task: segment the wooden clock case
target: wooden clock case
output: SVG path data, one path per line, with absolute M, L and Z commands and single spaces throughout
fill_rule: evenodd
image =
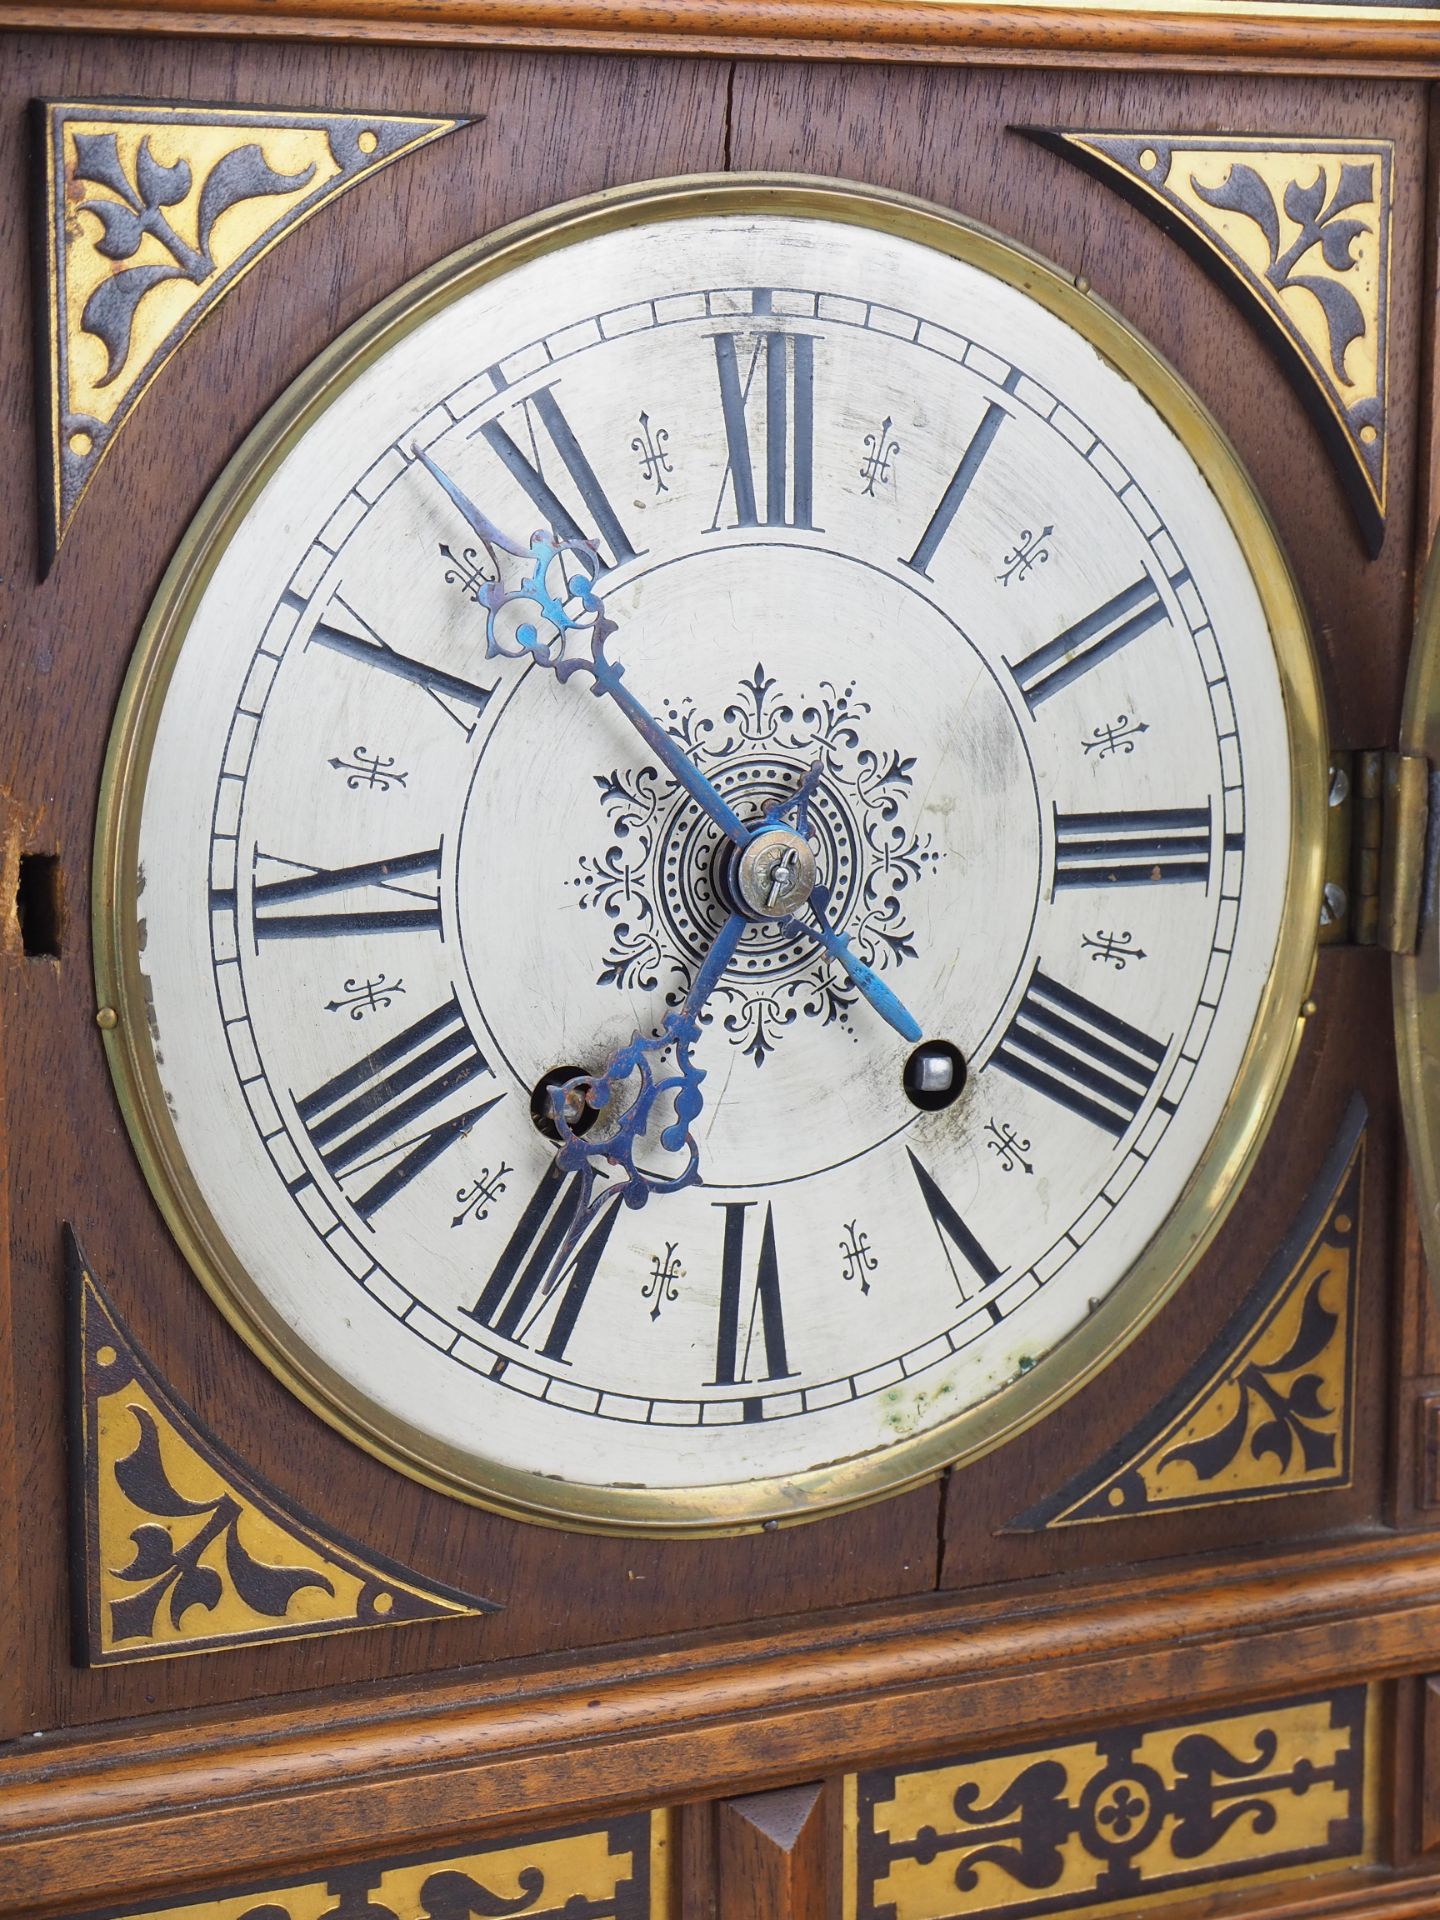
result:
M 1299 25 L 1280 7 L 1144 16 L 946 7 L 376 9 L 0 8 L 0 649 L 0 1072 L 4 1117 L 0 1293 L 8 1336 L 0 1378 L 0 1738 L 0 1915 L 241 1913 L 221 1895 L 274 1877 L 320 1881 L 340 1863 L 446 1849 L 637 1811 L 675 1807 L 676 1916 L 836 1916 L 849 1899 L 846 1775 L 1048 1743 L 1344 1687 L 1370 1686 L 1366 1845 L 1349 1865 L 1208 1886 L 1187 1896 L 1206 1910 L 1422 1914 L 1440 1901 L 1440 1477 L 1440 1332 L 1407 1195 L 1385 954 L 1350 945 L 1321 951 L 1310 1019 L 1286 1100 L 1243 1197 L 1194 1276 L 1132 1347 L 1058 1414 L 978 1463 L 921 1490 L 809 1526 L 704 1542 L 598 1538 L 520 1524 L 426 1491 L 353 1447 L 289 1396 L 232 1333 L 184 1267 L 135 1166 L 96 1033 L 86 897 L 98 773 L 127 656 L 166 562 L 213 479 L 261 411 L 338 331 L 428 263 L 516 216 L 609 184 L 706 170 L 773 169 L 858 178 L 935 200 L 1011 235 L 1087 281 L 1181 370 L 1233 440 L 1274 517 L 1310 608 L 1337 747 L 1393 747 L 1433 509 L 1437 15 L 1335 8 Z M 258 264 L 168 364 L 93 483 L 47 579 L 38 580 L 29 209 L 31 99 L 193 100 L 472 116 L 474 121 L 343 197 Z M 96 1667 L 76 1663 L 69 1616 L 65 1224 L 158 1375 L 255 1475 L 352 1542 L 502 1609 L 484 1615 Z M 1026 136 L 1020 128 L 1217 132 L 1393 141 L 1386 541 L 1371 561 L 1302 403 L 1228 296 L 1133 206 Z M 1085 1462 L 1104 1460 L 1220 1339 L 1294 1229 L 1358 1094 L 1366 1110 L 1346 1473 L 1325 1486 L 1054 1527 L 1033 1518 Z M 54 857 L 55 953 L 32 952 L 14 908 L 21 856 Z M 820 1783 L 807 1800 L 750 1796 Z

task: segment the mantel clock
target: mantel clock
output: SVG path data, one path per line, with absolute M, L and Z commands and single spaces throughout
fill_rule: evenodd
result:
M 1434 517 L 1433 11 L 1380 8 L 876 8 L 867 44 L 834 6 L 658 15 L 326 4 L 302 15 L 0 7 L 6 37 L 0 370 L 8 384 L 0 1075 L 6 1098 L 0 1501 L 15 1569 L 0 1733 L 0 1912 L 38 1920 L 742 1920 L 1016 1920 L 1189 1900 L 1219 1914 L 1386 1914 L 1439 1896 L 1440 1346 L 1424 1245 L 1436 1242 L 1435 595 L 1416 592 Z

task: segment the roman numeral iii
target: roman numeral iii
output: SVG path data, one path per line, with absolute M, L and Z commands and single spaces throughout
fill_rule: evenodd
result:
M 1045 975 L 1037 966 L 1025 995 L 990 1064 L 1118 1138 L 1126 1132 L 1149 1092 L 1166 1053 L 1165 1045 Z
M 713 338 L 727 450 L 725 475 L 709 531 L 718 529 L 727 489 L 732 493 L 735 526 L 754 527 L 762 523 L 759 477 L 763 474 L 763 525 L 813 528 L 814 336 L 775 329 L 744 335 L 724 331 Z M 753 295 L 753 310 L 757 315 L 771 312 L 772 291 L 758 288 Z M 751 424 L 763 415 L 763 426 L 752 439 Z
M 296 1099 L 297 1112 L 326 1169 L 367 1222 L 505 1096 L 499 1094 L 481 1104 L 438 1116 L 457 1092 L 475 1078 L 491 1071 L 453 997 L 305 1097 Z M 308 1173 L 292 1184 L 292 1192 L 311 1182 Z
M 1055 813 L 1055 891 L 1063 887 L 1191 883 L 1208 884 L 1211 862 L 1212 818 L 1209 804 L 1203 808 L 1144 810 L 1073 814 Z M 1227 837 L 1227 846 L 1241 841 L 1241 835 Z

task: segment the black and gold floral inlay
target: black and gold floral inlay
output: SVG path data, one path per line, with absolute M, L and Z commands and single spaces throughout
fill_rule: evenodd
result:
M 311 1635 L 489 1613 L 497 1604 L 428 1581 L 337 1536 L 266 1487 L 209 1433 L 154 1373 L 90 1273 L 73 1234 L 66 1234 L 72 1305 L 72 1514 L 76 1657 L 85 1666 L 159 1658 Z
M 1239 307 L 1271 348 L 1322 435 L 1373 558 L 1383 542 L 1388 495 L 1387 413 L 1389 288 L 1395 150 L 1388 139 L 1024 128 L 1022 130 L 1117 190 L 1181 244 Z
M 904 1771 L 881 1769 L 846 1778 L 844 1920 L 959 1920 L 977 1915 L 1022 1916 L 1135 1907 L 1137 1901 L 1193 1896 L 1240 1879 L 1276 1879 L 1361 1866 L 1374 1854 L 1374 1702 L 1361 1686 L 1234 1711 L 1120 1728 L 1085 1738 L 962 1757 Z
M 40 425 L 46 570 L 85 490 L 134 405 L 188 334 L 264 253 L 344 190 L 406 153 L 467 123 L 460 119 L 147 102 L 85 101 L 36 102 L 38 299 L 37 349 L 47 405 Z
M 509 1920 L 668 1920 L 671 1910 L 671 1814 L 658 1810 L 445 1853 L 373 1861 L 266 1883 L 251 1883 L 200 1896 L 181 1897 L 162 1904 L 122 1905 L 82 1920 Z
M 1297 1221 L 1247 1301 L 1185 1378 L 1118 1445 L 1012 1522 L 1007 1531 L 1034 1531 L 1118 1518 L 1347 1487 L 1352 1481 L 1355 1398 L 1354 1381 L 1365 1152 L 1366 1105 L 1355 1096 Z

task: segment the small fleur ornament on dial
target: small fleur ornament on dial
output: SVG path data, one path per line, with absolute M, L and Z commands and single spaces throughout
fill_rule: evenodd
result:
M 1318 897 L 1323 759 L 1314 669 L 1293 587 L 1246 480 L 1196 403 L 1118 320 L 1027 256 L 933 209 L 849 186 L 741 177 L 634 189 L 527 223 L 442 264 L 343 338 L 261 426 L 205 507 L 158 597 L 117 722 L 98 837 L 98 981 L 121 1018 L 106 1039 L 143 1164 L 197 1274 L 269 1364 L 363 1446 L 447 1490 L 554 1523 L 689 1531 L 801 1518 L 915 1482 L 1034 1420 L 1118 1351 L 1194 1263 L 1257 1150 L 1296 1042 Z

